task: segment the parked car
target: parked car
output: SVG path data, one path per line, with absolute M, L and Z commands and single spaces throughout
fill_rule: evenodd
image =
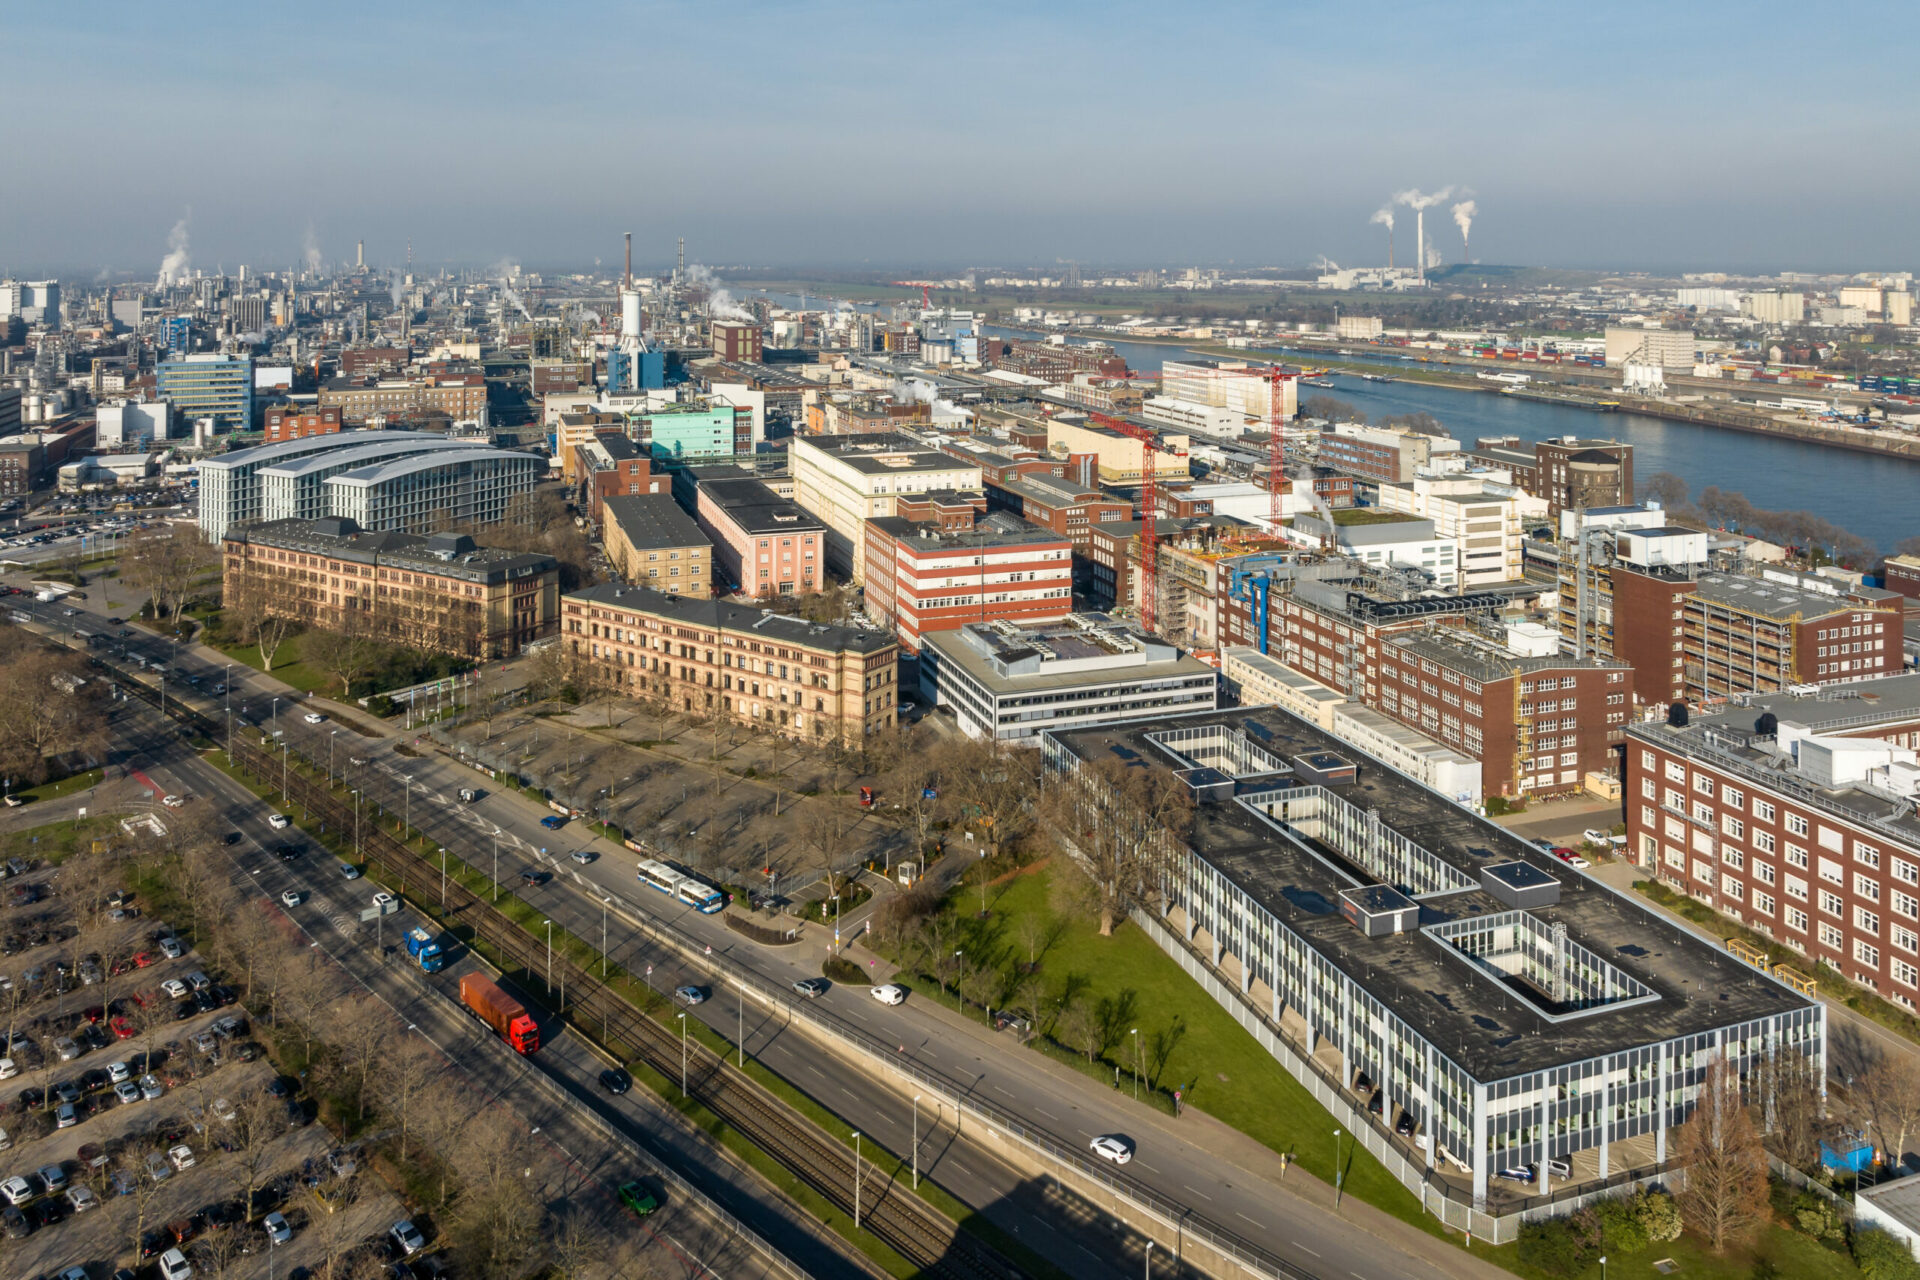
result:
M 871 994 L 873 998 L 884 1004 L 891 1005 L 898 1005 L 903 1004 L 907 996 L 907 989 L 899 984 L 893 983 L 888 983 L 871 988 Z
M 193 1271 L 184 1254 L 177 1247 L 166 1250 L 159 1258 L 158 1269 L 160 1280 L 191 1280 Z
M 304 899 L 304 895 L 300 890 L 290 889 L 283 892 L 280 897 L 281 904 L 289 909 L 299 907 Z
M 322 723 L 327 719 L 324 714 L 316 712 L 308 712 L 303 717 L 304 722 L 311 725 L 317 725 Z
M 404 1256 L 410 1256 L 425 1248 L 426 1240 L 416 1226 L 409 1220 L 403 1220 L 395 1223 L 390 1229 L 389 1235 Z

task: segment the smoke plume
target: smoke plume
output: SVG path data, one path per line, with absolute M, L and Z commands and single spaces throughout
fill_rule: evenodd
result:
M 1477 202 L 1470 199 L 1452 205 L 1452 216 L 1463 238 L 1463 248 L 1468 245 L 1472 220 L 1477 214 Z
M 303 260 L 306 271 L 311 275 L 318 276 L 322 268 L 323 260 L 315 229 L 311 221 L 307 226 L 303 239 Z
M 1395 216 L 1390 204 L 1376 211 L 1370 218 L 1370 225 L 1384 225 L 1389 232 L 1393 231 L 1395 224 Z
M 1330 272 L 1336 272 L 1340 269 L 1337 263 L 1323 254 L 1316 257 L 1312 265 L 1319 270 Z
M 497 277 L 501 293 L 506 302 L 518 310 L 525 319 L 531 322 L 532 318 L 519 293 L 511 283 L 511 278 L 519 265 L 510 259 L 504 258 L 494 264 L 489 273 Z
M 397 310 L 402 306 L 404 294 L 403 276 L 397 269 L 390 273 L 390 297 L 393 307 Z
M 1430 194 L 1411 188 L 1395 193 L 1391 202 L 1405 205 L 1411 209 L 1418 211 L 1440 204 L 1453 192 L 1454 187 L 1450 185 Z
M 174 225 L 168 236 L 168 249 L 159 268 L 158 287 L 162 288 L 185 282 L 191 262 L 188 232 L 188 218 L 184 217 Z
M 688 284 L 708 290 L 706 309 L 710 319 L 733 320 L 751 322 L 754 318 L 751 313 L 738 303 L 710 269 L 697 263 L 689 266 L 687 273 Z

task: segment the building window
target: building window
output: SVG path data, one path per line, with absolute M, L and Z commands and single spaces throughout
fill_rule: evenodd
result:
M 1862 940 L 1855 940 L 1853 950 L 1854 959 L 1861 964 L 1876 970 L 1879 966 L 1879 953 L 1876 947 Z
M 1790 834 L 1803 837 L 1808 834 L 1809 826 L 1806 816 L 1799 813 L 1789 812 L 1785 818 L 1785 827 Z

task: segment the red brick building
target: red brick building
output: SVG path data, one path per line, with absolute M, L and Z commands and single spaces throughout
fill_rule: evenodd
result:
M 1516 484 L 1530 495 L 1548 500 L 1549 518 L 1557 524 L 1561 511 L 1630 505 L 1633 501 L 1633 445 L 1614 441 L 1566 436 L 1525 445 L 1515 436 L 1479 438 L 1472 456 L 1510 471 Z
M 1069 538 L 1077 553 L 1085 554 L 1095 524 L 1128 520 L 1133 514 L 1132 503 L 1097 488 L 1048 475 L 1017 474 L 984 484 L 989 507 L 1007 512 L 1025 521 Z
M 1910 600 L 1920 600 L 1920 556 L 1896 556 L 1888 559 L 1883 567 L 1885 588 Z
M 715 355 L 724 360 L 758 363 L 763 357 L 763 332 L 758 325 L 746 322 L 716 321 L 711 326 L 712 349 Z
M 358 378 L 396 372 L 409 363 L 412 353 L 406 348 L 380 346 L 352 348 L 341 351 L 338 370 L 343 377 Z
M 903 654 L 918 655 L 925 634 L 998 619 L 1027 624 L 1060 620 L 1072 612 L 1072 548 L 1067 538 L 1048 532 L 991 521 L 972 528 L 951 528 L 894 517 L 875 517 L 866 522 L 865 606 L 897 634 Z
M 267 407 L 264 412 L 265 442 L 271 443 L 339 432 L 343 429 L 342 412 L 339 406 L 276 406 Z
M 573 453 L 579 471 L 583 497 L 592 519 L 602 523 L 605 501 L 612 497 L 670 493 L 669 480 L 652 475 L 649 457 L 621 432 L 616 430 L 596 433 L 592 440 L 577 446 Z

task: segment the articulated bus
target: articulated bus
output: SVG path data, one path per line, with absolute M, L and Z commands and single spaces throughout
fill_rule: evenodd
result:
M 692 877 L 683 877 L 675 888 L 675 896 L 679 901 L 692 906 L 704 914 L 718 913 L 724 906 L 724 895 L 714 888 Z
M 652 860 L 641 860 L 637 867 L 637 878 L 643 884 L 669 896 L 674 896 L 679 885 L 686 878 L 666 865 Z

